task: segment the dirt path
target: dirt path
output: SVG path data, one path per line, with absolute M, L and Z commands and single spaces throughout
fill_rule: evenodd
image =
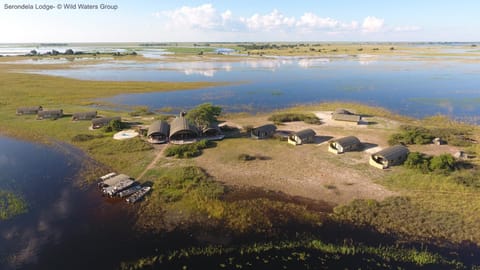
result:
M 157 153 L 155 158 L 152 161 L 145 169 L 136 179 L 139 180 L 144 176 L 146 172 L 154 167 L 163 155 L 164 152 L 167 147 L 165 146 L 167 145 L 162 145 L 160 146 L 159 147 L 159 151 L 157 148 L 158 153 Z

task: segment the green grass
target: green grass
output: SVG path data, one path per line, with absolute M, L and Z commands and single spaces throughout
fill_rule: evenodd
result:
M 142 258 L 132 262 L 123 262 L 120 268 L 126 270 L 141 269 L 166 268 L 171 267 L 181 269 L 223 269 L 311 269 L 311 267 L 322 269 L 460 269 L 472 269 L 478 266 L 463 263 L 451 258 L 420 248 L 405 247 L 397 245 L 368 245 L 360 243 L 347 243 L 339 244 L 326 242 L 315 236 L 300 236 L 301 239 L 252 243 L 247 245 L 229 247 L 210 245 L 203 247 L 196 247 L 174 250 L 148 257 Z
M 213 53 L 215 50 L 215 48 L 203 47 L 168 47 L 165 49 L 169 52 L 172 52 L 176 54 L 198 54 L 202 52 L 205 53 Z
M 0 220 L 6 220 L 27 212 L 28 210 L 27 204 L 23 198 L 11 192 L 0 190 Z
M 381 232 L 397 235 L 401 238 L 410 240 L 414 239 L 427 242 L 431 241 L 458 243 L 465 241 L 471 241 L 476 244 L 480 243 L 480 218 L 478 214 L 480 207 L 480 190 L 475 180 L 478 176 L 478 172 L 466 170 L 455 171 L 449 175 L 432 173 L 426 174 L 412 170 L 398 168 L 395 174 L 391 174 L 378 182 L 404 195 L 397 197 L 392 197 L 380 202 L 372 200 L 356 200 L 347 205 L 336 207 L 334 217 L 341 221 L 361 225 L 371 226 Z

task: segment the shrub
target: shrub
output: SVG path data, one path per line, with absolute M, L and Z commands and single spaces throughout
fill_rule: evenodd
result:
M 238 160 L 243 161 L 249 161 L 254 160 L 257 158 L 254 156 L 252 156 L 248 154 L 243 153 L 238 156 Z
M 455 170 L 455 158 L 450 154 L 444 154 L 437 156 L 433 157 L 430 161 L 430 165 L 429 166 L 430 170 L 440 172 L 450 172 L 454 170 Z
M 411 169 L 416 169 L 421 171 L 425 173 L 429 171 L 430 158 L 426 157 L 424 154 L 417 152 L 410 152 L 408 156 L 406 162 L 405 160 L 404 166 Z
M 267 120 L 272 121 L 276 124 L 281 124 L 279 123 L 298 121 L 304 121 L 305 123 L 314 124 L 321 124 L 321 123 L 320 119 L 313 114 L 292 113 L 278 113 L 280 114 L 275 114 L 269 117 Z
M 134 111 L 130 112 L 129 113 L 130 116 L 138 116 L 151 115 L 155 114 L 151 111 L 150 111 L 148 106 L 138 106 L 140 107 L 136 107 Z
M 431 131 L 427 129 L 422 127 L 408 126 L 401 126 L 402 133 L 398 133 L 392 134 L 388 141 L 389 145 L 404 144 L 428 144 L 432 142 L 433 138 L 435 138 Z
M 165 151 L 165 156 L 169 157 L 173 156 L 177 158 L 190 158 L 195 157 L 201 155 L 202 151 L 202 149 L 204 149 L 215 146 L 215 143 L 211 142 L 207 140 L 201 140 L 201 141 L 194 143 L 190 144 L 178 145 L 173 145 L 168 147 Z
M 103 126 L 103 131 L 106 132 L 116 132 L 120 131 L 124 128 L 124 124 L 119 120 L 111 120 L 108 125 L 104 127 Z

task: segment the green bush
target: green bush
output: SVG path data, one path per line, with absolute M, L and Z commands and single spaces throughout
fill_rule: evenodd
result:
M 430 161 L 430 165 L 429 166 L 430 170 L 440 172 L 450 172 L 455 170 L 455 158 L 450 154 L 444 154 L 437 156 L 433 157 Z
M 421 153 L 417 152 L 410 152 L 408 156 L 406 162 L 405 160 L 404 166 L 411 169 L 416 169 L 421 171 L 425 173 L 430 171 L 429 170 L 430 158 Z
M 401 126 L 401 133 L 392 134 L 388 141 L 389 145 L 404 144 L 416 144 L 420 145 L 427 144 L 431 143 L 435 137 L 430 130 L 422 127 L 408 126 Z
M 124 123 L 123 123 L 119 120 L 111 120 L 108 125 L 104 127 L 103 126 L 103 131 L 106 132 L 116 132 L 120 131 L 125 127 Z
M 320 119 L 313 114 L 309 113 L 310 114 L 294 113 L 278 113 L 280 114 L 275 114 L 270 116 L 267 120 L 272 121 L 276 124 L 281 124 L 279 123 L 298 121 L 304 121 L 305 123 L 314 124 L 321 124 L 321 123 Z
M 201 141 L 194 143 L 190 144 L 176 145 L 172 145 L 168 147 L 165 151 L 165 155 L 168 157 L 172 157 L 173 156 L 177 158 L 190 158 L 195 157 L 201 155 L 203 149 L 209 148 L 215 146 L 215 143 L 207 140 L 201 140 Z

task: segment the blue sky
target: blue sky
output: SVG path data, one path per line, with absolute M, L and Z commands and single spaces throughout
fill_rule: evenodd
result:
M 138 42 L 197 41 L 387 41 L 480 41 L 480 21 L 477 14 L 480 9 L 480 1 L 466 0 L 377 1 L 369 0 L 358 1 L 348 0 L 325 1 L 321 0 L 273 1 L 190 1 L 126 0 L 75 0 L 0 0 L 0 43 L 33 42 Z M 35 9 L 31 10 L 7 9 L 4 5 L 38 4 L 51 4 L 56 6 L 65 3 L 78 3 L 119 5 L 117 10 L 78 10 L 55 9 L 48 11 Z

